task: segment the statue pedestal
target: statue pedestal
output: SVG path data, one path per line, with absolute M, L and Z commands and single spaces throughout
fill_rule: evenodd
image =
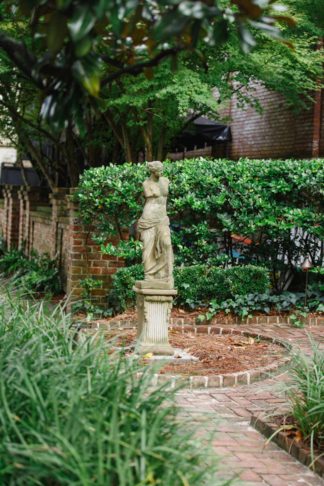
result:
M 173 297 L 178 293 L 173 289 L 158 289 L 140 288 L 136 285 L 133 289 L 137 295 L 137 304 L 138 320 L 137 339 L 135 348 L 135 352 L 142 354 L 152 353 L 158 355 L 173 356 L 174 350 L 169 343 L 168 336 L 168 328 L 171 310 L 173 301 Z

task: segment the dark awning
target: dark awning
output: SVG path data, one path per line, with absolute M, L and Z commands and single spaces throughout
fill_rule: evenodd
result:
M 229 126 L 216 122 L 205 117 L 198 117 L 191 122 L 181 134 L 177 137 L 172 145 L 175 148 L 180 149 L 186 148 L 187 150 L 191 150 L 195 147 L 200 148 L 206 145 L 213 145 L 216 143 L 231 142 L 231 130 Z
M 22 186 L 26 184 L 22 175 L 22 169 L 24 172 L 25 178 L 28 186 L 33 187 L 40 187 L 40 179 L 36 171 L 32 168 L 25 168 L 23 169 L 19 167 L 10 165 L 3 164 L 1 167 L 0 185 L 7 185 Z

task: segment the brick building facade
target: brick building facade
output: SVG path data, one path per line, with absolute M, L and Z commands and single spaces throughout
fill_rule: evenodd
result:
M 282 95 L 268 90 L 262 85 L 254 86 L 256 96 L 264 110 L 260 113 L 252 107 L 238 108 L 235 95 L 231 101 L 228 114 L 229 117 L 232 135 L 232 140 L 228 148 L 228 157 L 235 160 L 240 157 L 259 158 L 307 158 L 324 156 L 324 96 L 320 89 L 316 94 L 314 104 L 310 104 L 309 108 L 297 113 L 288 107 Z

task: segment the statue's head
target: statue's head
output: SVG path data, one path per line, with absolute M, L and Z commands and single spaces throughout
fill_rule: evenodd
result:
M 163 170 L 163 166 L 162 162 L 158 161 L 149 161 L 151 162 L 147 162 L 147 166 L 150 172 L 154 175 L 159 177 L 160 176 L 161 176 Z

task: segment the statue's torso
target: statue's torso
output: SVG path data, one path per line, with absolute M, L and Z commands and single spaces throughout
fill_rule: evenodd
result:
M 151 179 L 147 179 L 143 184 L 145 199 L 146 199 L 145 204 L 143 211 L 142 218 L 147 219 L 162 219 L 166 217 L 166 207 L 168 192 L 169 180 L 164 177 L 160 177 L 158 181 L 154 181 Z

